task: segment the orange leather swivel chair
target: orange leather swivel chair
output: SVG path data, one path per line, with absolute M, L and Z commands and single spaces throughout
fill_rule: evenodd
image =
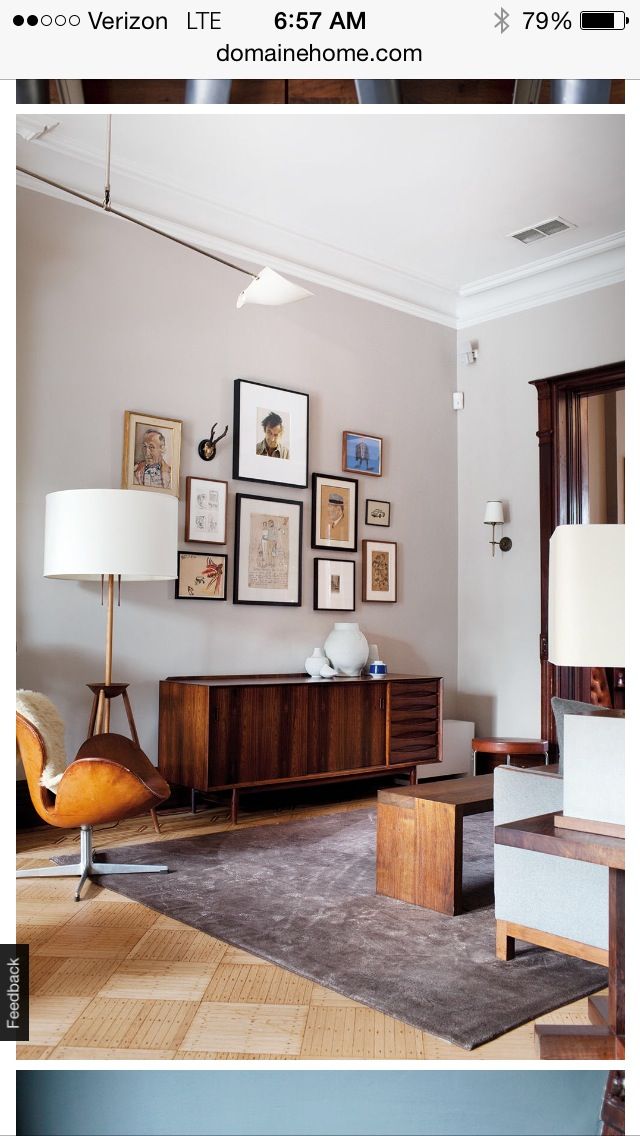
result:
M 114 733 L 99 734 L 89 738 L 82 744 L 74 761 L 67 767 L 58 784 L 56 794 L 41 784 L 47 751 L 45 740 L 37 727 L 21 714 L 16 713 L 16 722 L 18 748 L 24 767 L 32 802 L 39 816 L 48 824 L 64 829 L 80 828 L 80 858 L 77 863 L 17 871 L 17 877 L 56 876 L 80 876 L 75 898 L 79 900 L 84 881 L 89 877 L 112 874 L 168 871 L 167 866 L 94 862 L 92 844 L 92 825 L 116 821 L 148 811 L 167 799 L 170 794 L 170 787 L 139 747 L 129 738 Z

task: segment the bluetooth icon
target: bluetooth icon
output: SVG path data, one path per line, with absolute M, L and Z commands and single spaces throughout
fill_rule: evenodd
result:
M 494 12 L 496 19 L 495 28 L 500 28 L 501 35 L 502 33 L 503 35 L 510 26 L 508 22 L 509 13 L 502 7 L 501 8 L 500 13 Z

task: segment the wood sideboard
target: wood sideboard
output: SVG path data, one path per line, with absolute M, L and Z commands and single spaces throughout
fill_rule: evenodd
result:
M 415 784 L 417 765 L 442 761 L 442 678 L 407 675 L 311 680 L 306 674 L 172 677 L 160 682 L 159 721 L 159 769 L 171 784 L 191 787 L 193 803 L 197 792 L 231 791 L 232 821 L 236 823 L 240 790 L 280 787 L 406 773 Z

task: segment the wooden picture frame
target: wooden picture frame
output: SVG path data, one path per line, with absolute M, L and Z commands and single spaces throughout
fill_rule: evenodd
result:
M 185 482 L 185 541 L 191 543 L 200 543 L 226 545 L 227 532 L 227 505 L 228 485 L 226 481 L 189 476 Z
M 332 549 L 336 551 L 356 551 L 357 543 L 358 503 L 358 483 L 356 479 L 315 473 L 312 476 L 312 518 L 311 547 Z
M 367 602 L 397 602 L 397 542 L 385 541 L 362 540 L 362 601 Z
M 302 557 L 302 502 L 263 497 L 245 494 L 236 494 L 235 554 L 233 603 L 258 605 L 301 606 Z
M 342 437 L 342 471 L 378 477 L 382 476 L 382 448 L 383 438 L 354 431 L 344 431 Z
M 131 411 L 125 411 L 122 477 L 121 488 L 163 493 L 179 497 L 179 477 L 182 421 Z
M 365 524 L 373 526 L 390 527 L 390 502 L 373 499 L 366 499 L 365 506 Z
M 188 551 L 179 551 L 177 561 L 177 577 L 175 583 L 175 599 L 181 599 L 214 601 L 227 599 L 227 555 L 219 553 L 200 553 Z
M 266 482 L 285 486 L 306 488 L 308 484 L 309 413 L 309 395 L 302 392 L 281 388 L 251 380 L 236 379 L 234 385 L 233 479 Z
M 314 558 L 314 610 L 325 611 L 355 611 L 355 561 L 349 560 L 335 560 L 327 558 Z

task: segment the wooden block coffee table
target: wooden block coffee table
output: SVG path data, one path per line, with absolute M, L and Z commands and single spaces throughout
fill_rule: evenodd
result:
M 378 791 L 376 890 L 379 894 L 429 908 L 448 915 L 458 915 L 462 909 L 463 818 L 468 815 L 491 811 L 493 807 L 493 774 Z

